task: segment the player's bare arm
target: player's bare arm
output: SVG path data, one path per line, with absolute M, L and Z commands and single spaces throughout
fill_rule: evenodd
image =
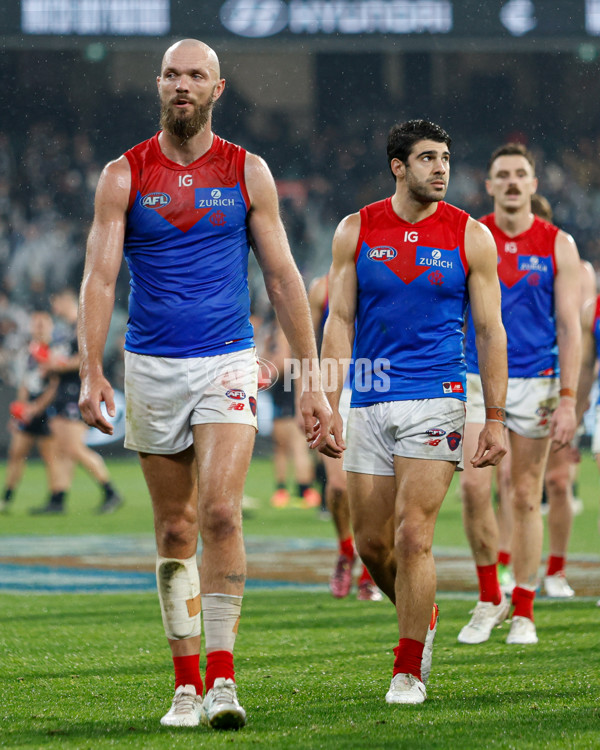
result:
M 320 326 L 323 315 L 323 309 L 327 293 L 327 277 L 323 276 L 314 280 L 309 287 L 308 294 L 309 305 L 313 327 L 316 337 Z
M 101 402 L 105 402 L 109 415 L 114 415 L 114 399 L 112 386 L 104 376 L 102 364 L 107 335 L 114 306 L 115 286 L 123 255 L 123 244 L 131 178 L 129 164 L 124 156 L 106 166 L 101 174 L 96 193 L 94 218 L 87 244 L 86 259 L 81 289 L 78 324 L 81 388 L 79 405 L 84 421 L 105 433 L 112 434 L 112 425 L 104 418 L 100 409 Z
M 329 274 L 329 315 L 325 325 L 322 349 L 322 361 L 337 361 L 335 380 L 328 389 L 327 396 L 334 411 L 333 430 L 335 448 L 320 449 L 327 455 L 338 457 L 345 446 L 342 436 L 343 425 L 338 409 L 341 392 L 352 353 L 355 330 L 357 279 L 354 257 L 360 229 L 360 214 L 353 214 L 340 221 L 334 236 L 332 248 L 332 264 Z
M 581 281 L 580 259 L 576 245 L 572 237 L 564 232 L 558 231 L 555 242 L 556 277 L 554 282 L 556 326 L 560 372 L 560 396 L 559 403 L 552 416 L 550 434 L 554 450 L 558 450 L 573 439 L 577 425 L 576 410 L 576 398 L 581 360 L 581 328 L 580 315 Z
M 502 417 L 505 404 L 508 378 L 506 336 L 501 317 L 500 287 L 497 274 L 497 251 L 492 235 L 486 227 L 470 218 L 465 231 L 465 250 L 469 266 L 468 287 L 472 316 L 475 330 L 478 358 L 487 418 L 479 437 L 476 453 L 471 459 L 472 466 L 479 468 L 498 464 L 506 452 L 506 436 Z M 493 414 L 490 410 L 495 407 L 502 410 L 499 414 Z
M 312 447 L 317 447 L 328 439 L 331 416 L 331 410 L 321 387 L 316 345 L 305 287 L 292 256 L 283 224 L 280 217 L 278 199 L 274 180 L 265 162 L 256 155 L 248 154 L 246 159 L 245 176 L 251 204 L 248 220 L 254 251 L 263 272 L 267 292 L 294 355 L 301 363 L 303 388 L 300 403 L 306 435 Z
M 577 423 L 579 424 L 589 404 L 589 398 L 596 375 L 596 366 L 597 360 L 595 338 L 593 329 L 596 303 L 596 299 L 590 299 L 583 307 L 581 315 L 581 347 L 582 353 L 580 374 L 577 393 L 576 412 Z

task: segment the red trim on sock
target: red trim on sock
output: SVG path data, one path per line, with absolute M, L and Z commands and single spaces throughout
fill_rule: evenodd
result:
M 207 654 L 207 660 L 205 678 L 205 685 L 207 691 L 213 688 L 214 682 L 218 677 L 235 680 L 235 676 L 233 658 L 233 653 L 223 650 L 212 652 Z
M 507 551 L 501 550 L 498 553 L 498 565 L 508 566 L 510 565 L 511 557 L 511 553 Z
M 408 638 L 401 638 L 398 645 L 394 650 L 395 658 L 393 672 L 393 676 L 400 673 L 411 674 L 421 681 L 421 666 L 424 643 Z
M 343 554 L 351 560 L 353 560 L 355 556 L 355 551 L 353 539 L 351 536 L 346 539 L 340 540 L 339 545 L 340 554 Z
M 564 571 L 566 563 L 566 557 L 562 556 L 556 556 L 552 555 L 548 557 L 546 575 L 549 576 Z
M 173 656 L 173 661 L 175 673 L 175 689 L 182 685 L 186 685 L 190 684 L 195 686 L 197 695 L 202 695 L 203 691 L 203 685 L 199 669 L 199 653 L 185 656 Z
M 500 603 L 502 599 L 502 593 L 499 584 L 496 564 L 482 566 L 476 566 L 480 593 L 480 601 L 485 602 L 491 602 L 496 605 Z
M 515 606 L 512 617 L 519 616 L 526 617 L 534 621 L 533 609 L 536 592 L 517 586 L 513 589 L 512 598 L 512 604 Z
M 368 570 L 367 570 L 366 566 L 362 565 L 362 571 L 361 573 L 358 581 L 359 585 L 365 583 L 365 582 L 374 583 L 374 582 Z

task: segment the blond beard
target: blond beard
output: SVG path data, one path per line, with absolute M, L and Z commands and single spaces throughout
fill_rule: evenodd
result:
M 188 140 L 204 129 L 209 121 L 214 104 L 212 97 L 208 104 L 195 105 L 191 116 L 187 117 L 180 117 L 175 109 L 167 103 L 163 102 L 161 105 L 160 122 L 160 127 L 165 131 L 183 142 Z

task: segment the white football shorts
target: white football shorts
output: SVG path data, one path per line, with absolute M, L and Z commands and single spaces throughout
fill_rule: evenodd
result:
M 149 356 L 125 351 L 126 434 L 124 444 L 126 448 L 145 453 L 167 455 L 179 453 L 193 444 L 192 426 L 198 424 L 221 423 L 249 424 L 257 429 L 256 404 L 258 381 L 258 365 L 255 348 L 212 356 L 180 359 Z
M 456 463 L 457 470 L 463 470 L 462 442 L 465 418 L 465 403 L 455 398 L 428 399 L 382 402 L 364 407 L 351 407 L 347 430 L 347 448 L 344 455 L 344 470 L 373 475 L 394 476 L 394 456 L 430 460 L 442 460 Z
M 551 417 L 559 402 L 559 377 L 540 377 L 538 378 L 509 378 L 506 403 L 506 424 L 509 429 L 522 436 L 530 438 L 543 438 L 549 435 Z M 467 423 L 485 424 L 485 408 L 481 380 L 478 374 L 467 373 L 467 408 L 466 419 Z
M 591 450 L 593 455 L 600 454 L 600 405 L 596 405 L 595 412 L 595 417 L 594 430 L 592 442 L 592 446 Z

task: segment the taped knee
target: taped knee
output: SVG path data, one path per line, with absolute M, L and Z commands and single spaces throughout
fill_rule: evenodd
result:
M 156 571 L 157 585 L 162 617 L 165 632 L 168 638 L 174 640 L 185 639 L 200 635 L 201 631 L 200 605 L 200 583 L 197 562 L 195 556 L 185 559 L 164 558 L 157 555 Z

